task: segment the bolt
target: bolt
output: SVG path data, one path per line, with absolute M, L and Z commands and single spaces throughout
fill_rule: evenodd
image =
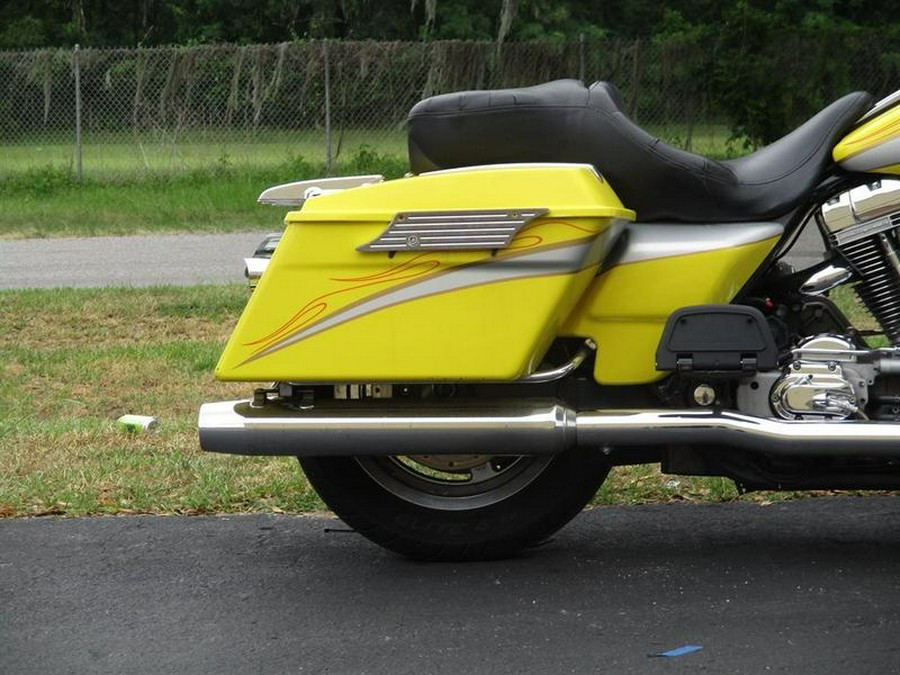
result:
M 701 384 L 694 389 L 693 394 L 694 401 L 699 405 L 704 406 L 709 406 L 716 402 L 716 392 L 714 388 L 707 384 Z

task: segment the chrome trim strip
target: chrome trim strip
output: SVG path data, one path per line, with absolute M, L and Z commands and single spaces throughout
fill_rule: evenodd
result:
M 822 295 L 844 283 L 852 277 L 853 273 L 847 268 L 829 265 L 810 276 L 800 289 L 801 293 L 812 295 Z
M 372 241 L 357 248 L 359 252 L 386 252 L 428 250 L 497 250 L 507 248 L 521 229 L 535 219 L 545 215 L 550 211 L 544 207 L 506 210 L 476 210 L 405 212 L 397 213 L 379 237 Z
M 725 249 L 755 243 L 781 235 L 785 229 L 782 224 L 773 222 L 747 223 L 684 224 L 678 223 L 638 223 L 629 223 L 624 234 L 627 238 L 627 244 L 623 253 L 614 263 L 618 265 Z
M 880 100 L 857 121 L 858 125 L 876 116 L 882 112 L 900 103 L 900 89 L 890 94 Z

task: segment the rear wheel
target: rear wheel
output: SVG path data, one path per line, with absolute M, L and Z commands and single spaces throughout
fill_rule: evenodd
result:
M 540 543 L 574 517 L 592 497 L 610 471 L 606 458 L 598 452 L 575 450 L 556 456 L 502 456 L 480 455 L 362 457 L 304 457 L 299 460 L 310 482 L 329 507 L 349 525 L 375 543 L 412 558 L 432 560 L 484 560 L 509 556 L 524 548 Z

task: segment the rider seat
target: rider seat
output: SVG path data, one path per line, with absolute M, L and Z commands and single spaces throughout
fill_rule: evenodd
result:
M 525 88 L 488 91 L 471 91 L 434 96 L 417 103 L 409 113 L 409 152 L 411 169 L 414 173 L 469 166 L 517 162 L 567 162 L 592 164 L 606 178 L 626 206 L 635 210 L 640 221 L 676 221 L 700 223 L 731 222 L 778 218 L 799 207 L 831 162 L 831 150 L 870 106 L 872 97 L 864 92 L 851 93 L 833 103 L 787 136 L 745 157 L 721 162 L 675 148 L 648 134 L 626 116 L 619 92 L 610 83 L 598 82 L 586 88 L 580 81 L 567 79 Z

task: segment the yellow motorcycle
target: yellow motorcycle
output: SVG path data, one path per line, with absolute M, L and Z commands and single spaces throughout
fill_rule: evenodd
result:
M 900 488 L 900 179 L 900 110 L 900 91 L 876 104 L 866 92 L 845 96 L 775 143 L 740 159 L 719 162 L 670 147 L 631 122 L 613 85 L 564 80 L 527 88 L 447 94 L 420 101 L 409 114 L 410 175 L 398 180 L 361 176 L 292 183 L 265 190 L 261 202 L 291 206 L 285 230 L 222 355 L 215 374 L 219 379 L 270 383 L 246 400 L 208 403 L 199 410 L 200 444 L 205 451 L 258 455 L 295 455 L 322 499 L 357 532 L 390 549 L 420 559 L 459 560 L 498 558 L 543 541 L 585 507 L 614 465 L 660 462 L 665 473 L 730 477 L 743 489 Z M 821 262 L 798 272 L 782 260 L 803 226 L 818 227 L 827 247 Z M 828 295 L 849 283 L 880 326 L 879 337 L 855 328 Z

